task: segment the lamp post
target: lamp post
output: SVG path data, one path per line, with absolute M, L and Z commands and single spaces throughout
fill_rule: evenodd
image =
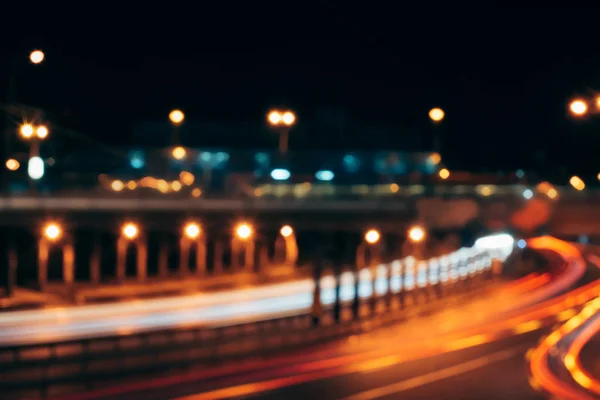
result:
M 275 246 L 277 253 L 275 257 L 277 261 L 281 260 L 285 266 L 292 267 L 296 265 L 298 258 L 298 247 L 297 242 L 293 228 L 289 225 L 283 225 L 280 230 L 280 236 L 277 237 L 276 241 Z
M 445 112 L 441 108 L 435 107 L 430 110 L 428 115 L 431 121 L 436 125 L 440 125 L 445 117 Z M 434 127 L 433 146 L 435 152 L 440 153 L 441 151 L 441 140 L 440 136 L 439 127 Z
M 73 244 L 68 237 L 65 237 L 62 227 L 57 222 L 50 222 L 43 227 L 41 235 L 38 242 L 38 281 L 41 291 L 45 289 L 48 279 L 48 268 L 49 256 L 52 246 L 59 246 L 63 254 L 63 263 L 62 267 L 63 273 L 63 281 L 72 289 L 74 281 L 75 254 Z
M 190 222 L 183 227 L 183 234 L 180 240 L 180 272 L 182 275 L 186 275 L 190 267 L 190 255 L 192 246 L 196 245 L 196 272 L 199 274 L 204 274 L 206 270 L 206 256 L 207 252 L 206 247 L 206 241 L 201 226 L 195 222 Z
M 10 109 L 16 101 L 16 92 L 17 74 L 20 68 L 23 64 L 24 58 L 18 57 L 13 60 L 9 77 L 8 88 L 6 95 L 6 104 L 9 108 L 8 113 L 6 114 L 4 138 L 5 144 L 4 148 L 5 150 L 4 159 L 10 157 L 13 140 L 11 133 L 11 127 L 12 123 L 10 114 L 15 113 Z M 36 65 L 42 64 L 45 59 L 45 54 L 42 50 L 36 49 L 31 51 L 29 55 L 28 60 L 31 64 Z
M 185 119 L 185 115 L 182 111 L 178 109 L 173 109 L 169 114 L 169 119 L 173 127 L 172 133 L 172 137 L 171 142 L 174 147 L 171 151 L 171 155 L 174 159 L 178 160 L 182 160 L 187 156 L 187 152 L 180 142 L 179 129 Z
M 371 283 L 372 287 L 371 304 L 372 310 L 374 311 L 376 307 L 376 291 L 377 267 L 380 249 L 379 242 L 380 244 L 381 235 L 379 231 L 375 229 L 370 229 L 365 232 L 362 242 L 359 245 L 356 252 L 356 265 L 354 277 L 355 289 L 354 297 L 352 307 L 353 314 L 356 319 L 359 315 L 359 308 L 360 300 L 359 296 L 360 276 L 360 270 L 366 268 L 370 268 Z
M 253 239 L 254 231 L 251 225 L 247 223 L 241 223 L 236 226 L 231 243 L 231 253 L 232 269 L 238 269 L 240 266 L 240 253 L 243 252 L 243 262 L 241 266 L 243 269 L 253 268 L 254 264 L 254 252 L 255 248 Z
M 35 125 L 28 123 L 23 123 L 19 128 L 19 136 L 29 143 L 28 175 L 30 179 L 30 184 L 32 191 L 35 191 L 35 181 L 39 180 L 44 174 L 44 161 L 39 157 L 40 143 L 48 137 L 49 133 L 47 126 L 43 125 Z
M 138 281 L 144 281 L 147 276 L 147 248 L 146 244 L 141 237 L 139 227 L 135 223 L 129 222 L 121 226 L 121 231 L 117 241 L 117 268 L 116 275 L 118 283 L 123 283 L 126 278 L 126 261 L 128 248 L 132 243 L 136 248 L 137 252 L 136 269 Z
M 268 123 L 278 132 L 279 136 L 279 151 L 282 156 L 285 156 L 287 154 L 289 146 L 289 132 L 291 128 L 294 124 L 296 120 L 296 115 L 291 111 L 284 111 L 272 110 L 267 116 Z

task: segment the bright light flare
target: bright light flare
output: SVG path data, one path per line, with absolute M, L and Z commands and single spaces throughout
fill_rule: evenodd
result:
M 43 232 L 45 237 L 49 240 L 54 241 L 60 238 L 62 231 L 59 225 L 55 223 L 48 223 L 50 224 L 46 225 Z
M 277 111 L 271 111 L 268 115 L 268 122 L 272 125 L 279 125 L 282 120 L 282 115 Z
M 294 113 L 290 111 L 286 111 L 282 116 L 282 121 L 285 125 L 289 126 L 293 125 L 296 119 L 296 117 Z
M 43 62 L 45 58 L 45 55 L 43 51 L 39 50 L 35 50 L 30 53 L 30 58 L 29 56 L 30 61 L 34 64 L 39 64 Z
M 237 237 L 243 240 L 245 240 L 251 237 L 252 233 L 252 227 L 248 224 L 245 223 L 238 225 L 235 231 Z
M 429 117 L 432 121 L 436 122 L 440 122 L 444 119 L 445 115 L 445 112 L 440 108 L 432 108 L 429 112 Z
M 570 179 L 569 183 L 570 183 L 572 187 L 579 191 L 581 191 L 585 189 L 585 184 L 582 179 L 577 176 L 572 176 Z
M 409 230 L 408 235 L 409 239 L 414 243 L 418 243 L 423 241 L 425 238 L 426 234 L 425 230 L 421 227 L 420 226 L 416 226 L 414 227 L 413 227 Z
M 47 127 L 43 125 L 41 125 L 36 128 L 36 134 L 39 139 L 44 139 L 48 137 L 49 131 Z
M 378 231 L 374 229 L 369 229 L 365 234 L 365 241 L 370 244 L 374 244 L 378 242 L 379 241 L 381 236 L 379 232 Z
M 27 123 L 22 125 L 21 124 L 19 131 L 20 134 L 23 138 L 28 139 L 32 137 L 34 133 L 34 129 L 33 125 Z
M 582 116 L 586 114 L 588 110 L 588 106 L 586 102 L 582 100 L 578 99 L 573 101 L 572 101 L 569 106 L 570 111 L 573 115 L 578 116 Z
M 128 239 L 134 239 L 138 236 L 139 232 L 138 228 L 135 224 L 131 223 L 128 223 L 123 226 L 122 231 L 123 236 Z
M 439 177 L 443 180 L 445 180 L 449 178 L 450 174 L 449 170 L 445 168 L 444 168 L 440 170 L 438 174 L 439 174 Z
M 172 110 L 169 114 L 169 120 L 175 125 L 179 125 L 183 122 L 185 117 L 184 113 L 180 110 L 178 109 L 174 109 L 176 110 Z
M 290 237 L 293 233 L 293 228 L 287 224 L 280 229 L 280 234 L 284 237 Z
M 196 223 L 189 223 L 185 226 L 184 231 L 184 233 L 187 238 L 191 239 L 195 239 L 199 237 L 201 233 L 201 229 L 199 225 Z

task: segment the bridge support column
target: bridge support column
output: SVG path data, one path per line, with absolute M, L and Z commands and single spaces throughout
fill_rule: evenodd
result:
M 49 245 L 47 241 L 41 238 L 38 242 L 38 283 L 40 291 L 45 291 L 47 286 L 48 276 L 49 247 Z
M 145 241 L 140 240 L 136 243 L 137 251 L 137 278 L 138 282 L 144 282 L 147 278 L 148 251 L 147 245 Z

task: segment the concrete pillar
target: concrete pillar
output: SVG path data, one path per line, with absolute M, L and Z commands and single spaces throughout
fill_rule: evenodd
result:
M 269 261 L 268 248 L 266 244 L 264 245 L 259 246 L 259 265 L 257 266 L 259 271 L 264 269 L 268 267 L 269 263 Z
M 63 279 L 66 284 L 70 286 L 74 284 L 75 278 L 75 254 L 74 247 L 72 243 L 65 243 L 62 248 L 63 256 Z
M 189 239 L 185 237 L 181 237 L 179 245 L 180 253 L 180 258 L 179 271 L 180 275 L 184 276 L 188 275 L 190 268 L 190 255 L 191 243 Z
M 168 264 L 169 249 L 169 245 L 167 241 L 162 241 L 160 244 L 158 256 L 158 271 L 159 277 L 163 278 L 167 277 L 169 273 Z
M 13 295 L 16 288 L 17 282 L 17 278 L 18 256 L 16 250 L 13 245 L 10 245 L 8 252 L 8 273 L 6 291 L 9 297 Z
M 242 246 L 239 240 L 235 237 L 231 239 L 231 270 L 235 271 L 239 269 L 240 267 L 240 253 L 242 249 Z
M 285 238 L 285 250 L 286 250 L 284 263 L 289 266 L 296 266 L 298 259 L 298 249 L 296 237 L 293 234 Z
M 200 238 L 196 243 L 196 273 L 199 275 L 206 275 L 207 253 L 206 241 L 204 238 Z
M 99 240 L 96 240 L 94 244 L 90 258 L 90 279 L 91 283 L 96 285 L 100 283 L 101 279 L 101 275 L 100 271 L 101 267 L 101 245 Z
M 44 291 L 46 289 L 48 278 L 48 272 L 49 250 L 49 245 L 45 239 L 40 239 L 38 242 L 38 283 L 40 290 Z
M 116 274 L 116 278 L 119 283 L 123 283 L 126 278 L 126 258 L 127 252 L 129 245 L 129 241 L 123 237 L 119 237 L 117 241 L 117 259 Z
M 244 243 L 244 264 L 243 266 L 244 270 L 252 270 L 254 269 L 255 249 L 255 244 L 253 240 L 249 240 Z
M 275 241 L 275 247 L 273 259 L 273 264 L 279 265 L 285 263 L 286 257 L 286 242 L 285 238 L 280 235 L 278 235 Z
M 136 242 L 137 254 L 136 267 L 137 265 L 137 280 L 140 282 L 144 282 L 147 278 L 147 267 L 148 253 L 148 249 L 147 245 L 145 241 L 140 239 Z
M 222 274 L 223 272 L 223 256 L 224 248 L 223 244 L 221 240 L 216 240 L 214 244 L 214 251 L 213 270 L 213 274 L 217 275 L 218 274 Z

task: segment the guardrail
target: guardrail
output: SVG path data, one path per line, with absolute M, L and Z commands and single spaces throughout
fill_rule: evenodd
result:
M 386 293 L 381 296 L 376 295 L 358 309 L 354 301 L 338 302 L 339 306 L 329 305 L 325 310 L 318 326 L 314 325 L 314 316 L 307 312 L 239 325 L 210 327 L 204 325 L 120 335 L 114 337 L 81 339 L 62 342 L 0 347 L 0 389 L 5 399 L 62 394 L 90 389 L 103 381 L 164 372 L 165 368 L 186 368 L 193 364 L 206 364 L 281 351 L 299 345 L 304 346 L 346 335 L 359 333 L 372 328 L 400 321 L 410 315 L 428 313 L 439 308 L 438 301 L 447 294 L 458 291 L 464 296 L 470 296 L 478 287 L 474 283 L 492 275 L 492 255 L 506 255 L 506 248 L 484 247 L 485 243 L 468 251 L 463 249 L 447 258 L 457 262 L 441 268 L 446 263 L 439 260 L 431 260 L 425 269 L 418 269 L 426 263 L 416 264 L 417 269 L 400 270 L 404 281 L 401 290 L 393 291 L 394 272 L 398 273 L 397 262 L 388 265 L 389 277 Z M 425 301 L 424 306 L 405 308 L 408 299 L 414 304 Z M 412 284 L 408 283 L 407 275 L 412 275 Z

